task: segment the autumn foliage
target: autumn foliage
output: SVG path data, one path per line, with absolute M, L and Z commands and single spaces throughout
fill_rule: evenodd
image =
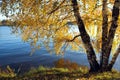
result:
M 110 63 L 114 63 L 117 57 L 116 58 L 114 54 L 118 54 L 120 52 L 119 48 L 120 42 L 120 14 L 119 16 L 120 1 L 118 0 L 3 0 L 1 10 L 3 14 L 7 16 L 10 20 L 16 23 L 13 28 L 13 29 L 16 33 L 19 29 L 22 36 L 21 36 L 24 41 L 28 41 L 32 43 L 30 45 L 39 47 L 44 46 L 49 52 L 59 54 L 64 54 L 66 50 L 72 50 L 86 52 L 88 57 L 88 60 L 90 64 L 95 71 L 99 71 L 92 66 L 97 66 L 97 64 L 100 68 L 102 66 L 102 70 L 104 71 L 103 69 L 107 69 L 106 65 L 108 65 L 109 58 L 109 57 L 112 52 L 113 56 L 113 61 Z M 97 63 L 95 53 L 101 53 L 101 60 L 100 65 Z M 106 56 L 108 59 L 105 59 Z

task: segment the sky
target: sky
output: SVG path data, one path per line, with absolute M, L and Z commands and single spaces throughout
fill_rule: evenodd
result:
M 6 19 L 5 16 L 2 15 L 0 11 L 0 21 Z M 1 6 L 1 2 L 3 1 L 0 0 L 0 8 Z
M 4 20 L 5 19 L 7 18 L 0 13 L 0 21 Z

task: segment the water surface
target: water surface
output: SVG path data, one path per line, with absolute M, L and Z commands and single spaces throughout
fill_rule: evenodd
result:
M 46 48 L 41 48 L 40 50 L 36 50 L 35 52 L 31 57 L 30 54 L 31 51 L 30 44 L 26 42 L 23 42 L 20 36 L 21 35 L 12 34 L 11 32 L 11 28 L 6 26 L 2 26 L 1 28 L 0 26 L 0 66 L 2 66 L 11 65 L 9 66 L 16 69 L 20 68 L 24 70 L 25 70 L 31 67 L 36 67 L 40 65 L 41 65 L 49 67 L 54 66 L 54 62 L 59 59 L 61 58 L 68 59 L 73 62 L 75 62 L 79 64 L 80 65 L 82 65 L 89 66 L 86 55 L 82 53 L 74 52 L 67 51 L 64 56 L 58 56 L 54 54 L 50 54 L 44 49 Z M 114 68 L 120 71 L 120 54 L 119 57 L 116 62 L 114 66 Z

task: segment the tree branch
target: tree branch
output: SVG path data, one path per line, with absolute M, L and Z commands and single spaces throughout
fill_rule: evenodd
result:
M 71 42 L 75 40 L 77 37 L 82 36 L 80 34 L 75 36 L 74 37 L 74 38 L 70 40 L 67 40 L 67 42 Z
M 59 5 L 59 6 L 58 6 L 50 12 L 47 14 L 51 14 L 58 10 L 60 7 L 65 1 L 66 0 L 63 0 Z

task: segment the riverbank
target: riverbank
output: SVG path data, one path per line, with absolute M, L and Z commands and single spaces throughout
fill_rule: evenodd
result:
M 6 76 L 4 71 L 4 77 L 3 75 L 1 76 L 0 74 L 0 80 L 120 80 L 120 72 L 118 72 L 114 70 L 110 72 L 98 73 L 90 73 L 88 72 L 88 68 L 86 67 L 81 66 L 76 70 L 71 70 L 68 68 L 49 68 L 41 66 L 37 68 L 33 68 L 29 71 L 22 75 L 17 75 L 17 74 L 12 72 L 12 71 L 9 67 L 6 69 L 9 69 L 5 71 L 7 71 Z

